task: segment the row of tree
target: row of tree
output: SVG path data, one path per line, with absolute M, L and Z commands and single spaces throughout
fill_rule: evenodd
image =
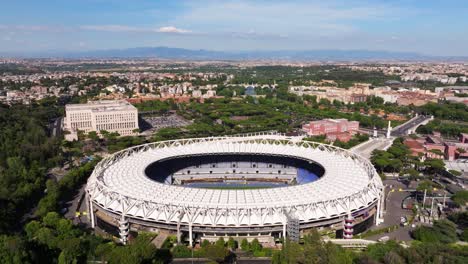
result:
M 466 263 L 468 260 L 468 251 L 466 246 L 459 246 L 451 244 L 447 244 L 448 241 L 453 242 L 454 230 L 452 225 L 444 222 L 437 227 L 438 235 L 443 235 L 445 239 L 432 240 L 428 243 L 424 242 L 415 242 L 409 247 L 403 247 L 395 241 L 391 240 L 385 243 L 378 243 L 368 246 L 367 250 L 360 252 L 346 250 L 334 244 L 323 242 L 317 234 L 312 234 L 305 237 L 303 244 L 287 241 L 281 251 L 275 253 L 272 259 L 272 263 L 320 263 L 333 264 L 360 263 L 364 264 L 379 263 L 391 264 L 434 263 Z M 449 232 L 445 230 L 445 227 L 449 228 Z M 421 231 L 416 231 L 419 235 Z
M 11 232 L 17 229 L 24 214 L 36 205 L 44 190 L 47 177 L 47 169 L 62 163 L 60 144 L 60 140 L 48 137 L 48 123 L 60 114 L 58 108 L 50 99 L 41 102 L 28 105 L 16 105 L 10 106 L 0 105 L 0 233 Z
M 427 158 L 422 162 L 419 156 L 412 155 L 410 150 L 404 143 L 404 138 L 396 138 L 392 145 L 387 151 L 379 150 L 372 151 L 371 161 L 378 171 L 382 173 L 384 172 L 397 173 L 404 175 L 408 175 L 414 178 L 417 178 L 421 172 L 431 175 L 439 174 L 443 171 L 445 171 L 445 165 L 442 160 L 438 159 Z

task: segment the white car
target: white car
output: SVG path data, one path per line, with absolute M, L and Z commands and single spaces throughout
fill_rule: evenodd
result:
M 379 237 L 378 242 L 384 242 L 389 241 L 390 237 L 389 239 L 389 236 L 384 236 L 380 238 Z

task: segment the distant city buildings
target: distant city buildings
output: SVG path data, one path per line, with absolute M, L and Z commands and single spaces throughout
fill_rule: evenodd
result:
M 139 129 L 138 122 L 138 111 L 134 106 L 127 102 L 122 100 L 118 101 L 112 100 L 107 101 L 92 101 L 85 104 L 69 104 L 65 106 L 66 115 L 64 125 L 65 123 L 65 129 L 71 133 L 65 135 L 66 140 L 76 140 L 78 131 L 83 131 L 84 133 L 88 133 L 94 131 L 101 133 L 102 131 L 115 132 L 122 136 L 134 135 L 136 134 L 135 130 Z
M 359 121 L 349 121 L 346 119 L 324 119 L 326 120 L 312 121 L 302 126 L 302 130 L 309 136 L 315 136 L 326 135 L 327 140 L 332 141 L 339 140 L 343 142 L 349 141 L 353 135 L 357 133 L 359 129 Z
M 195 98 L 200 101 L 209 98 L 217 97 L 216 92 L 217 84 L 194 85 L 193 82 L 204 82 L 212 80 L 222 79 L 231 80 L 235 75 L 222 73 L 185 73 L 177 74 L 146 72 L 134 72 L 130 71 L 125 73 L 111 72 L 113 73 L 91 72 L 70 72 L 40 73 L 24 75 L 6 75 L 0 76 L 0 97 L 0 102 L 8 104 L 19 103 L 29 104 L 32 100 L 38 100 L 52 96 L 61 97 L 86 95 L 90 92 L 98 92 L 94 99 L 101 100 L 118 100 L 130 98 L 142 101 L 151 100 L 161 100 L 174 99 L 175 101 L 188 102 L 191 98 Z M 102 79 L 111 79 L 119 84 L 103 86 Z M 69 85 L 65 85 L 64 79 L 73 80 Z M 95 78 L 95 82 L 89 84 L 91 78 Z
M 468 90 L 468 86 L 455 86 L 437 87 L 434 91 L 417 88 L 403 88 L 393 89 L 388 86 L 370 88 L 370 84 L 355 84 L 354 86 L 347 88 L 342 88 L 323 86 L 292 86 L 288 88 L 290 92 L 300 96 L 306 95 L 315 96 L 318 103 L 322 99 L 326 99 L 331 102 L 338 101 L 348 104 L 352 104 L 366 101 L 369 96 L 375 96 L 383 99 L 384 103 L 395 103 L 402 106 L 406 106 L 410 105 L 419 106 L 426 104 L 430 102 L 436 103 L 440 100 L 444 100 L 449 101 L 468 104 L 468 97 L 460 97 L 455 95 L 460 94 L 465 94 Z
M 354 103 L 365 102 L 370 94 L 370 84 L 357 83 L 353 86 L 348 88 L 338 88 L 334 86 L 291 86 L 289 89 L 290 92 L 296 94 L 300 96 L 307 95 L 315 96 L 319 102 L 322 99 L 326 99 L 330 101 L 330 102 L 337 101 L 354 104 Z M 320 84 L 327 85 L 333 84 L 334 83 L 322 81 Z

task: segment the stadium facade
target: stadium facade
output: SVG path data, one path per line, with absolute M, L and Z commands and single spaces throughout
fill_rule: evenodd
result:
M 277 239 L 288 236 L 295 239 L 314 228 L 338 230 L 344 238 L 351 238 L 358 225 L 366 227 L 374 223 L 378 224 L 382 221 L 383 185 L 373 165 L 366 159 L 352 152 L 329 145 L 299 140 L 276 134 L 255 134 L 251 135 L 186 139 L 150 143 L 130 148 L 116 153 L 102 160 L 96 167 L 87 184 L 86 191 L 86 200 L 92 227 L 98 224 L 116 229 L 125 244 L 130 231 L 148 230 L 158 232 L 172 232 L 177 234 L 179 240 L 185 236 L 190 245 L 199 240 L 218 236 L 255 237 Z M 231 182 L 246 183 L 252 180 L 256 182 L 269 182 L 271 188 L 241 188 L 233 189 L 196 187 L 193 183 Z M 300 182 L 295 166 L 315 170 L 318 179 Z M 160 168 L 171 168 L 162 172 Z

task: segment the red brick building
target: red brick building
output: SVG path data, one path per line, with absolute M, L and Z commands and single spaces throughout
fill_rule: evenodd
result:
M 459 137 L 460 144 L 461 143 L 468 143 L 468 134 L 466 133 L 461 133 Z
M 405 139 L 404 143 L 411 151 L 413 156 L 419 156 L 421 155 L 423 159 L 428 158 L 444 159 L 452 161 L 456 159 L 468 157 L 468 134 L 461 134 L 459 138 L 459 142 L 447 142 L 443 140 L 437 135 L 430 135 L 424 138 L 420 138 L 416 139 L 409 138 Z
M 338 140 L 342 142 L 347 142 L 351 140 L 352 136 L 349 132 L 338 132 L 334 133 L 329 133 L 326 135 L 326 139 L 329 141 L 334 141 Z
M 326 135 L 334 133 L 340 133 L 347 132 L 351 134 L 355 134 L 359 129 L 359 121 L 349 121 L 346 119 L 326 119 L 324 120 L 316 121 L 312 121 L 306 124 L 304 124 L 302 128 L 304 132 L 306 132 L 308 136 Z

